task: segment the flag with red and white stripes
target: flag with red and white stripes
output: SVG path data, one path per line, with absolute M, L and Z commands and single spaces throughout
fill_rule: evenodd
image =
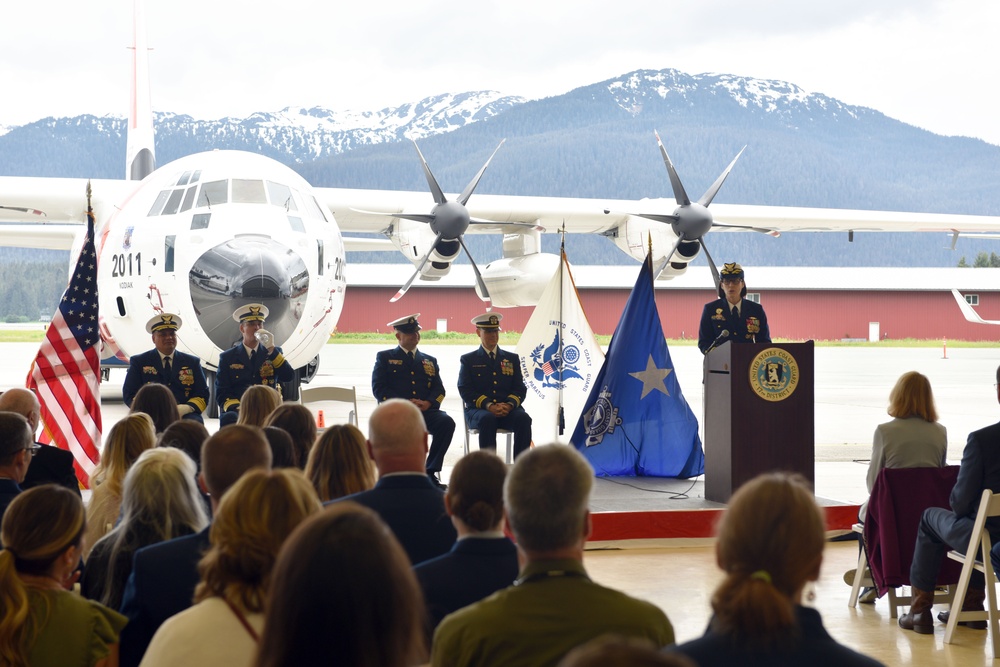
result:
M 40 400 L 43 431 L 40 441 L 51 443 L 74 454 L 77 477 L 85 488 L 89 487 L 89 477 L 98 461 L 102 429 L 100 398 L 100 374 L 97 269 L 94 235 L 94 215 L 88 201 L 88 221 L 87 234 L 73 273 L 33 364 L 27 382 L 28 388 L 34 390 Z

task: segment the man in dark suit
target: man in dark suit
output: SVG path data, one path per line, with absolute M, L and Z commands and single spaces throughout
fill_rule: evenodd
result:
M 26 474 L 20 485 L 22 490 L 48 483 L 60 484 L 82 497 L 78 480 L 74 467 L 74 457 L 69 451 L 53 446 L 39 445 L 32 457 Z M 33 435 L 37 432 L 40 419 L 40 406 L 37 396 L 30 390 L 23 388 L 12 388 L 0 395 L 0 411 L 14 412 L 25 417 Z
M 725 342 L 742 343 L 771 343 L 767 319 L 764 310 L 760 304 L 743 298 L 747 293 L 742 266 L 736 263 L 726 263 L 720 273 L 719 299 L 705 305 L 700 321 L 698 347 L 706 355 L 711 349 Z
M 166 619 L 190 607 L 199 578 L 197 564 L 209 546 L 209 527 L 199 533 L 178 538 L 140 549 L 134 554 L 132 571 L 126 583 L 120 611 L 130 620 L 120 636 L 120 664 L 124 667 L 133 667 L 139 664 L 155 632 Z M 271 469 L 271 450 L 261 429 L 252 426 L 234 425 L 216 433 L 205 442 L 201 455 L 202 470 L 198 482 L 209 495 L 214 515 L 222 495 L 248 470 L 256 468 Z
M 971 433 L 968 437 L 957 479 L 950 496 L 951 511 L 936 507 L 928 508 L 923 513 L 918 531 L 910 575 L 913 600 L 909 612 L 898 619 L 899 627 L 923 634 L 933 634 L 934 626 L 931 612 L 937 575 L 947 551 L 953 549 L 966 553 L 983 491 L 988 488 L 995 493 L 1000 492 L 1000 422 Z M 962 611 L 982 610 L 985 597 L 985 581 L 982 573 L 973 570 Z M 986 526 L 995 542 L 1000 540 L 1000 519 L 988 519 Z M 986 629 L 986 621 L 967 621 L 964 625 L 978 629 Z M 947 622 L 949 612 L 941 612 L 938 619 Z M 994 386 L 1000 402 L 1000 384 Z M 1000 367 L 996 372 L 996 382 L 1000 383 Z
M 146 326 L 147 332 L 151 334 L 154 349 L 131 357 L 122 389 L 124 404 L 130 407 L 135 396 L 143 385 L 150 383 L 164 384 L 170 389 L 177 403 L 178 411 L 182 418 L 203 423 L 202 413 L 207 406 L 209 391 L 200 361 L 197 357 L 176 350 L 177 332 L 182 324 L 181 318 L 174 314 L 165 313 L 152 317 Z
M 296 373 L 285 360 L 280 347 L 276 347 L 273 334 L 263 328 L 269 309 L 261 304 L 249 304 L 236 309 L 232 318 L 238 322 L 242 340 L 233 347 L 221 353 L 216 380 L 216 396 L 220 412 L 220 428 L 237 422 L 240 403 L 243 394 L 251 385 L 260 384 L 277 389 L 279 383 L 292 381 Z
M 514 434 L 514 457 L 528 449 L 531 443 L 531 418 L 522 407 L 527 391 L 522 377 L 520 358 L 516 353 L 501 350 L 498 346 L 501 314 L 487 313 L 471 320 L 482 343 L 476 350 L 461 357 L 458 389 L 464 403 L 465 420 L 468 428 L 479 429 L 479 448 L 496 451 L 496 433 L 498 428 L 510 431 Z
M 418 313 L 394 320 L 386 325 L 394 327 L 399 347 L 378 352 L 372 376 L 372 388 L 375 399 L 380 403 L 392 398 L 408 400 L 421 410 L 427 431 L 431 434 L 431 444 L 425 467 L 428 475 L 438 488 L 445 488 L 439 477 L 455 428 L 455 422 L 448 414 L 440 409 L 445 393 L 437 360 L 417 349 L 420 339 Z
M 12 412 L 0 412 L 0 521 L 13 499 L 22 492 L 21 484 L 29 466 L 33 452 L 41 446 L 34 443 L 28 422 L 22 415 Z
M 413 565 L 446 553 L 457 539 L 457 534 L 445 510 L 444 493 L 431 482 L 424 470 L 428 436 L 421 411 L 412 403 L 401 399 L 389 399 L 376 407 L 369 420 L 369 437 L 367 444 L 369 455 L 374 461 L 379 474 L 378 482 L 373 489 L 350 495 L 330 502 L 352 501 L 368 507 L 378 513 L 394 533 L 409 557 Z

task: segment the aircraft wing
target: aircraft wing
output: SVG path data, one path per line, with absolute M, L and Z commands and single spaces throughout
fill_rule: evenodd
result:
M 717 203 L 712 206 L 716 223 L 772 229 L 779 232 L 826 232 L 841 231 L 966 233 L 1000 231 L 1000 216 L 987 216 L 818 208 L 725 204 Z M 568 233 L 602 233 L 615 228 L 637 214 L 672 214 L 676 207 L 674 199 L 621 200 L 492 195 L 476 194 L 467 204 L 473 219 L 496 221 L 499 225 L 474 225 L 469 228 L 470 233 L 508 232 L 515 233 L 524 229 L 513 225 L 505 227 L 504 222 L 534 224 L 549 232 L 558 232 L 564 224 Z M 392 220 L 384 214 L 430 211 L 434 204 L 427 192 L 323 188 L 316 191 L 333 213 L 342 230 L 348 232 L 383 232 Z M 715 232 L 744 231 L 739 229 L 716 227 Z

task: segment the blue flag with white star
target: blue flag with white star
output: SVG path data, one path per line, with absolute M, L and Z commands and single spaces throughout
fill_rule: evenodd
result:
M 572 443 L 588 459 L 598 476 L 646 476 L 690 478 L 704 473 L 704 456 L 698 430 L 698 422 L 681 392 L 660 322 L 654 298 L 652 260 L 647 256 L 611 341 L 604 364 L 596 379 L 572 438 Z

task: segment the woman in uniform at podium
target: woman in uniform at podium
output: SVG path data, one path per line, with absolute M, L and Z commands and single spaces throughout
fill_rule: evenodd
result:
M 764 310 L 760 304 L 743 298 L 747 293 L 742 266 L 736 263 L 726 263 L 720 273 L 719 299 L 705 305 L 700 321 L 698 345 L 703 354 L 727 341 L 738 343 L 771 343 L 767 320 Z

